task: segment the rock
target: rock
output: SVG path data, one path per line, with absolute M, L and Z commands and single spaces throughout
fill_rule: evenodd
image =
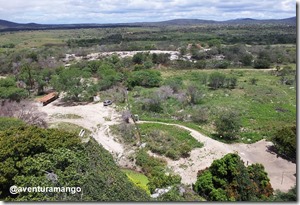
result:
M 148 143 L 142 143 L 140 146 L 140 148 L 145 148 L 147 144 Z
M 158 198 L 160 195 L 157 193 L 153 194 L 152 193 L 151 198 Z
M 186 192 L 184 188 L 183 187 L 179 187 L 179 192 L 180 196 L 184 196 L 182 195 Z

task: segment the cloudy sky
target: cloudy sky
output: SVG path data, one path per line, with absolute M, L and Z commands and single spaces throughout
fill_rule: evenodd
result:
M 239 18 L 246 18 L 267 19 L 272 18 L 276 19 L 292 17 L 296 15 L 296 0 L 147 0 L 56 0 L 0 0 L 0 19 L 23 23 L 35 22 L 38 23 L 114 23 L 137 22 L 147 22 L 167 20 L 179 18 L 192 18 L 212 20 L 225 20 Z

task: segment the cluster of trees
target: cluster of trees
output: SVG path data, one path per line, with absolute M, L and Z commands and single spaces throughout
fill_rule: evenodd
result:
M 162 78 L 160 72 L 155 70 L 142 70 L 140 71 L 134 71 L 131 73 L 130 74 L 127 80 L 127 82 L 128 88 L 132 88 L 136 86 L 151 87 L 159 87 L 162 80 Z
M 56 130 L 21 125 L 21 127 L 10 127 L 10 129 L 4 131 L 0 131 L 0 144 L 1 148 L 0 155 L 1 162 L 0 171 L 0 199 L 7 201 L 149 201 L 150 197 L 142 190 L 135 186 L 117 166 L 113 160 L 112 156 L 102 147 L 97 142 L 92 139 L 86 144 L 81 143 L 79 137 L 73 134 Z M 14 195 L 9 192 L 9 187 L 13 185 L 28 187 L 49 187 L 58 186 L 81 187 L 81 193 L 46 193 L 24 192 Z M 46 175 L 50 173 L 56 177 L 50 180 Z M 0 119 L 0 123 L 4 122 Z
M 253 164 L 247 167 L 245 167 L 244 163 L 237 154 L 227 154 L 222 158 L 214 161 L 209 168 L 199 171 L 196 183 L 193 184 L 193 188 L 197 193 L 205 198 L 210 201 L 254 201 L 265 200 L 273 195 L 273 190 L 269 179 L 267 174 L 264 169 L 263 165 L 259 164 Z

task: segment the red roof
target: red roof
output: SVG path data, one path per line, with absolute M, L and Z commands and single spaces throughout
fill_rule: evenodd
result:
M 47 95 L 42 97 L 39 99 L 37 100 L 40 102 L 46 102 L 52 99 L 57 97 L 57 93 L 55 92 L 54 92 L 47 94 Z

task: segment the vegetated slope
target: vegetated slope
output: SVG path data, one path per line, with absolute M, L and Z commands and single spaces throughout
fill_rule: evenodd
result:
M 104 148 L 100 146 L 92 139 L 86 144 L 81 143 L 79 138 L 73 134 L 52 129 L 43 129 L 31 126 L 23 126 L 0 132 L 0 144 L 1 148 L 0 155 L 1 162 L 0 169 L 0 199 L 7 201 L 148 201 L 149 197 L 145 192 L 134 185 L 116 165 L 112 157 Z M 13 185 L 24 187 L 80 187 L 82 192 L 76 193 L 48 193 L 24 192 L 14 195 L 9 193 L 9 188 Z M 49 180 L 46 173 L 53 173 L 58 176 L 56 180 Z

